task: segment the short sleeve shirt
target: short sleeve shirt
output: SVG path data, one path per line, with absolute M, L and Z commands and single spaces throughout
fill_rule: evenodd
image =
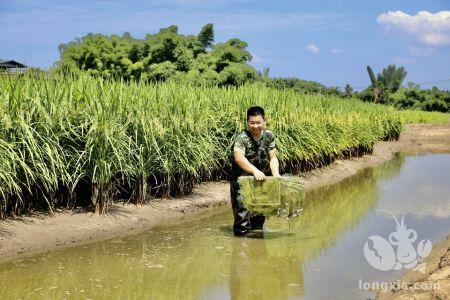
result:
M 262 136 L 259 140 L 255 140 L 249 136 L 251 134 L 244 131 L 240 132 L 236 137 L 233 144 L 231 149 L 232 171 L 231 178 L 235 179 L 239 176 L 247 174 L 246 172 L 239 167 L 235 162 L 233 156 L 234 151 L 242 151 L 247 159 L 259 169 L 263 172 L 267 173 L 269 165 L 269 152 L 276 149 L 275 137 L 273 133 L 269 130 L 264 130 Z M 261 143 L 265 143 L 262 146 Z
M 250 138 L 245 131 L 243 131 L 237 135 L 235 139 L 234 144 L 232 151 L 240 150 L 245 153 L 245 158 L 250 158 L 256 155 L 255 149 Z M 269 130 L 264 130 L 262 135 L 260 139 L 255 141 L 260 145 L 260 144 L 264 138 L 265 144 L 267 147 L 267 153 L 275 149 L 276 149 L 275 138 L 274 134 Z

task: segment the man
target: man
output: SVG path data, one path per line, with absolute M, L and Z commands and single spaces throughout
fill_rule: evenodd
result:
M 253 175 L 256 180 L 264 180 L 266 175 L 270 173 L 274 176 L 279 177 L 279 163 L 276 155 L 277 153 L 274 134 L 270 131 L 265 129 L 265 116 L 264 109 L 258 106 L 248 108 L 247 115 L 247 129 L 238 134 L 233 143 L 231 149 L 231 155 L 232 169 L 230 179 L 230 187 L 231 199 L 234 217 L 234 224 L 233 226 L 234 234 L 239 236 L 246 235 L 251 229 L 262 229 L 265 219 L 263 215 L 254 215 L 244 207 L 239 192 L 239 185 L 237 181 L 238 177 L 244 175 Z

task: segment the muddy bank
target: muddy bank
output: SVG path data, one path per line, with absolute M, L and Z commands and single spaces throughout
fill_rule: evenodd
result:
M 396 287 L 386 292 L 381 292 L 377 295 L 377 299 L 385 300 L 386 299 L 415 299 L 419 300 L 440 299 L 450 299 L 450 236 L 433 246 L 432 252 L 424 261 L 426 264 L 426 268 L 424 273 L 416 271 L 410 271 L 394 282 L 398 283 Z
M 57 213 L 52 216 L 38 215 L 13 220 L 1 221 L 0 226 L 0 262 L 7 260 L 19 255 L 26 255 L 69 246 L 87 243 L 120 235 L 131 234 L 144 230 L 161 223 L 165 220 L 182 216 L 188 213 L 201 213 L 208 208 L 212 208 L 229 204 L 229 186 L 226 182 L 205 183 L 196 188 L 190 196 L 179 199 L 166 199 L 154 200 L 150 204 L 137 207 L 133 205 L 113 205 L 108 215 L 104 217 L 91 213 L 77 213 L 65 211 Z M 339 160 L 324 168 L 314 170 L 303 175 L 307 189 L 317 188 L 324 185 L 335 183 L 365 168 L 376 166 L 392 159 L 396 152 L 403 151 L 415 153 L 438 152 L 450 152 L 450 124 L 445 125 L 410 125 L 406 127 L 398 142 L 380 142 L 375 145 L 373 154 L 347 160 Z
M 150 204 L 137 206 L 130 204 L 123 205 L 119 204 L 111 205 L 106 216 L 100 216 L 95 213 L 79 213 L 68 211 L 57 212 L 51 216 L 42 214 L 36 214 L 14 220 L 5 220 L 0 222 L 0 263 L 16 256 L 28 255 L 69 246 L 82 244 L 118 236 L 136 233 L 159 224 L 164 220 L 182 216 L 186 214 L 203 212 L 207 209 L 215 208 L 229 202 L 229 188 L 227 184 L 220 182 L 203 184 L 190 195 L 181 199 L 154 199 Z

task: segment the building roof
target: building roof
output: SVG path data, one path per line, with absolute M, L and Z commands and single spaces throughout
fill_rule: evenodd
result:
M 0 59 L 0 67 L 9 68 L 27 68 L 27 66 L 16 61 L 12 60 L 6 60 Z

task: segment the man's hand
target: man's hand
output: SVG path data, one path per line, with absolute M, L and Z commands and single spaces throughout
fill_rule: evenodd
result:
M 239 167 L 245 171 L 249 174 L 253 174 L 254 178 L 257 180 L 265 180 L 265 174 L 259 170 L 254 166 L 245 158 L 245 154 L 243 151 L 239 150 L 235 150 L 234 152 L 234 156 L 235 160 Z
M 261 181 L 261 180 L 265 180 L 265 174 L 259 170 L 255 168 L 254 172 L 253 173 L 254 176 L 256 180 Z

